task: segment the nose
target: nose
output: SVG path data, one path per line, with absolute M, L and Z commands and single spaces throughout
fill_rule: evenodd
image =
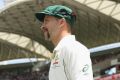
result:
M 40 27 L 43 32 L 48 31 L 48 29 L 44 26 L 46 25 L 42 24 L 41 27 Z
M 41 23 L 41 27 L 39 28 L 43 29 L 45 27 L 44 23 L 45 22 Z

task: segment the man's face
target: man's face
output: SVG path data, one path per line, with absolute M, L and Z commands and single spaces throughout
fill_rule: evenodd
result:
M 42 29 L 46 40 L 51 40 L 55 38 L 55 36 L 56 38 L 59 30 L 59 26 L 60 24 L 59 23 L 59 19 L 55 18 L 56 17 L 46 15 L 44 19 L 44 21 L 42 25 Z

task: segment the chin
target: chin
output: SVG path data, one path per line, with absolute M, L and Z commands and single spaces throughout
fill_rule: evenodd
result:
M 51 39 L 47 37 L 45 37 L 43 38 L 47 41 L 51 41 Z

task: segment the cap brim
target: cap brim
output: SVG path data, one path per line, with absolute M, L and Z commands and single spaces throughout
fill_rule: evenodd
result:
M 43 12 L 37 12 L 39 13 L 35 13 L 35 16 L 39 21 L 43 22 L 44 20 L 44 18 L 46 14 Z
M 39 13 L 35 13 L 36 18 L 40 21 L 43 22 L 44 20 L 45 15 L 50 15 L 50 13 L 44 12 L 37 12 Z

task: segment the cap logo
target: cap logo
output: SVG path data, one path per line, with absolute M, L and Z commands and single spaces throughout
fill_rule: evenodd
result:
M 64 16 L 65 15 L 71 15 L 64 9 L 59 10 L 61 11 L 56 12 L 56 14 L 60 14 Z

